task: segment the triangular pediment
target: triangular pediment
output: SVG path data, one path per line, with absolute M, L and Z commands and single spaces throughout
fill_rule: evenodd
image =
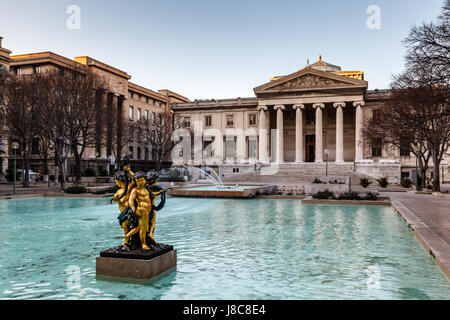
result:
M 287 76 L 282 77 L 276 80 L 255 88 L 254 91 L 257 96 L 266 94 L 277 93 L 303 93 L 307 91 L 333 90 L 342 89 L 367 89 L 368 83 L 365 81 L 351 78 L 335 74 L 331 72 L 326 72 L 307 67 L 297 72 Z

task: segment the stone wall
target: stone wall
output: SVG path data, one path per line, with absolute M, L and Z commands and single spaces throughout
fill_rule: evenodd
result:
M 358 163 L 360 164 L 356 164 L 356 172 L 362 174 L 369 176 L 375 179 L 382 177 L 388 177 L 391 183 L 396 183 L 400 182 L 401 178 L 401 164 L 397 163 L 380 163 L 362 164 Z

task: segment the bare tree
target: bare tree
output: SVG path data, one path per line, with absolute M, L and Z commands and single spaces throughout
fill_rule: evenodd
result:
M 39 133 L 40 125 L 39 109 L 43 103 L 43 97 L 47 89 L 43 83 L 41 75 L 30 75 L 24 76 L 10 75 L 5 81 L 3 85 L 3 95 L 2 104 L 0 110 L 1 115 L 8 127 L 10 136 L 14 137 L 19 143 L 24 165 L 24 173 L 23 186 L 28 188 L 29 184 L 30 157 L 33 139 Z
M 409 35 L 404 41 L 407 50 L 406 61 L 406 69 L 402 74 L 395 76 L 389 98 L 386 102 L 384 107 L 379 110 L 380 116 L 376 120 L 370 122 L 365 131 L 370 136 L 383 136 L 386 143 L 398 146 L 402 143 L 409 145 L 419 159 L 422 172 L 422 178 L 428 166 L 428 159 L 432 158 L 434 167 L 433 184 L 433 191 L 440 191 L 440 164 L 449 147 L 450 141 L 450 109 L 449 102 L 450 80 L 450 0 L 446 0 L 443 8 L 443 12 L 436 23 L 426 23 L 412 28 Z
M 97 124 L 103 122 L 104 112 L 97 112 L 98 105 L 96 101 L 98 91 L 103 85 L 102 79 L 87 68 L 79 67 L 73 67 L 73 69 L 67 70 L 60 70 L 47 74 L 48 80 L 47 102 L 44 107 L 40 110 L 42 119 L 47 119 L 43 125 L 44 132 L 53 142 L 55 154 L 55 164 L 61 169 L 61 189 L 65 188 L 67 173 L 67 161 L 71 152 L 73 154 L 75 162 L 75 171 L 77 183 L 81 181 L 81 161 L 86 148 L 94 146 Z
M 156 113 L 154 118 L 150 119 L 141 119 L 129 125 L 129 128 L 130 136 L 134 136 L 139 145 L 150 148 L 152 150 L 157 162 L 157 170 L 160 170 L 162 166 L 162 162 L 168 159 L 173 147 L 172 137 L 173 127 L 173 120 L 170 111 L 165 111 L 167 112 Z
M 81 180 L 81 161 L 87 147 L 93 147 L 95 143 L 97 124 L 102 123 L 105 117 L 105 113 L 98 110 L 99 106 L 96 102 L 97 92 L 105 86 L 101 78 L 90 70 L 80 68 L 65 73 L 63 77 L 66 93 L 70 96 L 69 103 L 65 109 L 65 114 L 64 121 L 66 128 L 66 133 L 65 137 L 69 141 L 70 149 L 74 156 L 76 181 L 78 184 Z
M 413 27 L 408 37 L 404 40 L 407 50 L 406 60 L 407 64 L 407 69 L 404 75 L 396 79 L 397 88 L 407 91 L 409 96 L 416 96 L 416 104 L 423 107 L 411 111 L 416 117 L 410 121 L 417 129 L 417 133 L 429 146 L 434 165 L 433 186 L 433 191 L 440 191 L 440 163 L 449 147 L 450 139 L 450 105 L 449 101 L 450 85 L 450 0 L 445 0 L 441 14 L 436 22 L 424 23 L 422 25 Z

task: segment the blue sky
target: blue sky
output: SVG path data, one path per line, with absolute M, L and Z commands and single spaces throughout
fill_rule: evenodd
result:
M 132 76 L 131 81 L 155 90 L 167 88 L 191 98 L 228 98 L 253 96 L 253 88 L 267 82 L 271 76 L 290 74 L 305 66 L 308 58 L 312 64 L 321 53 L 323 60 L 341 66 L 343 70 L 363 70 L 370 89 L 388 88 L 392 75 L 401 71 L 404 65 L 404 49 L 401 42 L 407 35 L 412 25 L 435 19 L 441 10 L 442 0 L 341 0 L 337 1 L 271 0 L 242 0 L 238 1 L 194 0 L 123 1 L 107 0 L 48 0 L 32 1 L 16 0 L 12 1 L 0 0 L 0 7 L 8 9 L 0 11 L 0 36 L 4 36 L 4 46 L 16 54 L 45 51 L 51 51 L 70 58 L 87 55 L 123 70 Z M 68 5 L 78 5 L 81 10 L 81 29 L 69 30 L 65 24 L 70 15 L 66 13 Z M 371 5 L 377 5 L 381 11 L 381 26 L 380 30 L 367 28 L 366 22 L 369 17 L 365 10 Z

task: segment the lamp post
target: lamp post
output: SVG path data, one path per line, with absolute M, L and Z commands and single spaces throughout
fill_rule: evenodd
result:
M 16 157 L 17 151 L 19 148 L 19 144 L 17 142 L 13 142 L 12 144 L 12 148 L 14 153 L 14 165 L 13 182 L 13 194 L 16 195 L 16 176 L 17 172 L 16 165 Z
M 328 159 L 329 151 L 330 150 L 326 149 L 324 151 L 325 156 L 326 168 L 326 176 L 328 176 Z
M 415 167 L 415 171 L 416 191 L 420 191 L 421 186 L 419 184 L 418 167 L 418 158 L 417 154 L 420 152 L 420 148 L 417 146 L 414 147 L 414 152 L 416 160 Z

